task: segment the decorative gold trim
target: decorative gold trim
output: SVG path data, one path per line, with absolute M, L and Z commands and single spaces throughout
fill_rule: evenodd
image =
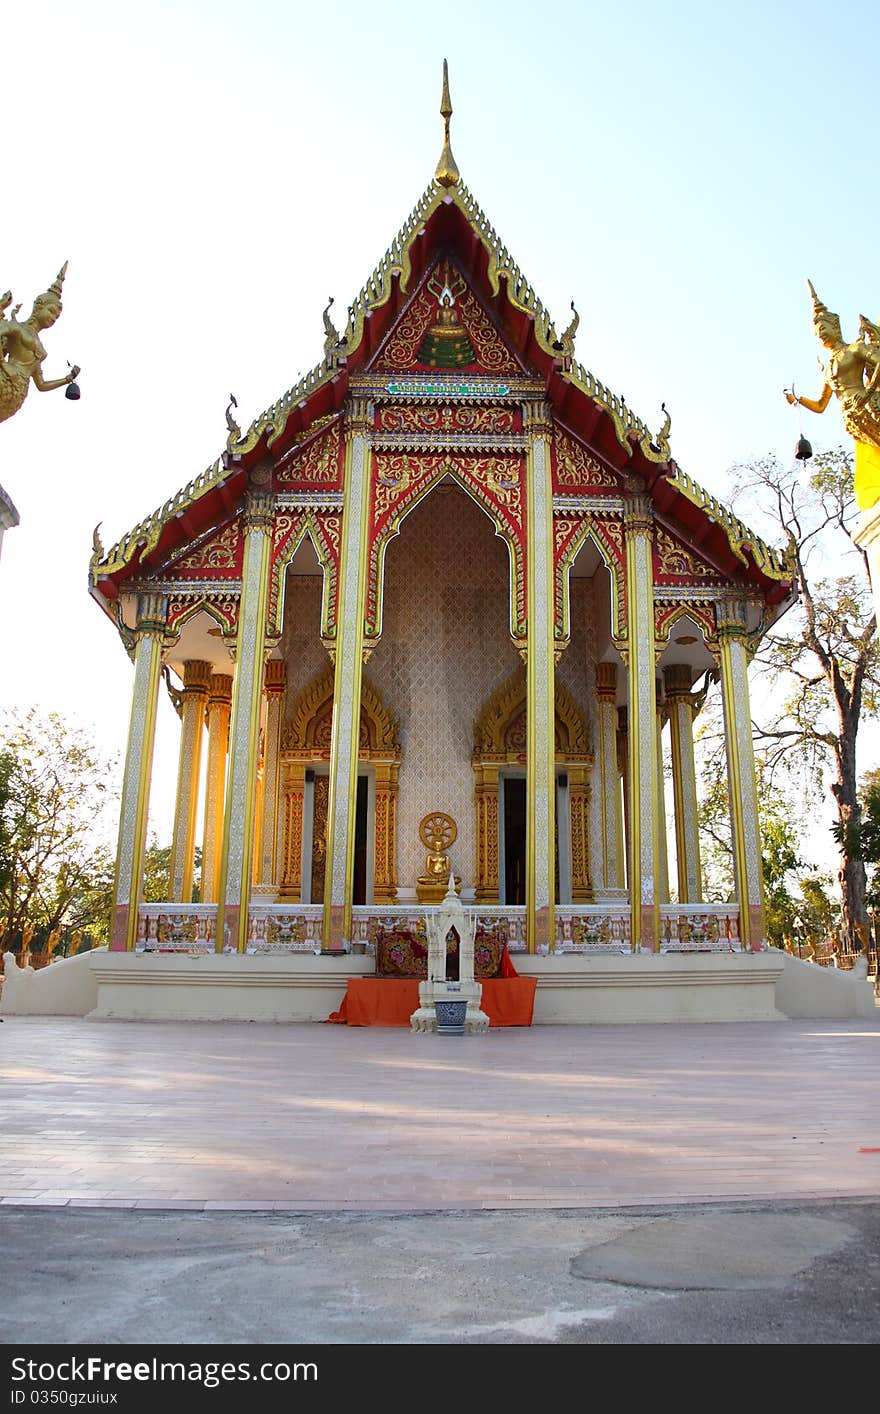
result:
M 334 598 L 334 588 L 338 591 L 338 580 L 337 569 L 326 541 L 324 526 L 311 509 L 303 514 L 300 527 L 272 568 L 275 610 L 272 623 L 267 626 L 267 631 L 280 636 L 283 624 L 285 579 L 287 570 L 296 553 L 306 538 L 310 540 L 322 571 L 321 634 L 329 639 L 336 631 L 336 623 L 332 621 L 331 605 Z M 281 523 L 288 512 L 282 511 L 276 522 L 276 529 Z
M 509 630 L 512 641 L 518 647 L 525 632 L 524 613 L 524 578 L 520 542 L 496 511 L 495 504 L 488 496 L 484 499 L 477 493 L 479 487 L 468 481 L 451 458 L 447 457 L 406 505 L 399 516 L 388 520 L 382 533 L 374 539 L 371 556 L 375 563 L 373 573 L 376 585 L 375 614 L 368 640 L 373 646 L 381 637 L 383 626 L 384 600 L 384 570 L 387 547 L 401 532 L 403 523 L 412 511 L 448 477 L 483 511 L 494 526 L 496 534 L 506 545 L 509 557 Z
M 192 901 L 196 823 L 205 709 L 207 705 L 212 668 L 211 663 L 201 660 L 189 660 L 184 665 L 181 726 L 177 784 L 170 867 L 169 899 L 187 904 Z
M 322 711 L 333 699 L 335 677 L 334 670 L 330 669 L 315 677 L 302 691 L 296 700 L 293 713 L 282 727 L 281 751 L 283 756 L 314 760 L 326 759 L 326 747 L 316 752 L 314 737 L 317 720 L 322 716 Z M 381 694 L 364 674 L 362 678 L 360 707 L 362 728 L 366 724 L 369 745 L 359 748 L 361 759 L 400 759 L 399 723 L 393 712 L 384 702 Z
M 285 759 L 280 762 L 282 811 L 282 862 L 279 895 L 280 900 L 301 901 L 302 885 L 303 818 L 306 762 L 293 759 Z
M 517 754 L 508 752 L 504 740 L 510 726 L 526 708 L 526 670 L 519 668 L 494 691 L 480 711 L 475 721 L 473 762 L 497 761 L 510 763 L 519 760 Z M 575 699 L 564 685 L 557 682 L 555 686 L 555 747 L 559 760 L 592 762 L 594 758 L 588 739 L 585 718 Z
M 562 600 L 561 619 L 561 629 L 564 641 L 570 640 L 570 571 L 577 556 L 587 540 L 592 540 L 611 579 L 610 607 L 611 613 L 610 635 L 615 641 L 626 636 L 626 618 L 622 592 L 623 588 L 619 566 L 616 562 L 606 536 L 604 527 L 588 516 L 584 518 L 581 528 L 573 538 L 556 564 L 556 578 L 555 593 Z M 554 529 L 562 517 L 554 515 Z

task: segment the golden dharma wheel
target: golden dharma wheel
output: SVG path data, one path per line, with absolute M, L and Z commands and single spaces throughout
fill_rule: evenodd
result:
M 423 818 L 419 826 L 419 837 L 427 849 L 436 851 L 446 849 L 457 839 L 457 827 L 453 818 L 447 814 L 440 812 L 432 812 Z

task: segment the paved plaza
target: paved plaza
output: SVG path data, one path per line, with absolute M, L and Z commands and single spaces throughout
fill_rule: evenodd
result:
M 880 1039 L 880 1012 L 876 1020 L 629 1026 L 535 1026 L 461 1037 L 313 1024 L 98 1022 L 67 1018 L 7 1017 L 0 1030 L 3 1121 L 0 1193 L 3 1202 L 94 1203 L 390 1211 L 568 1207 L 786 1197 L 877 1196 L 880 1191 Z
M 104 1343 L 377 1344 L 869 1343 L 880 1338 L 880 1018 L 871 1021 L 516 1028 L 463 1037 L 317 1025 L 139 1023 L 7 1017 L 0 1028 L 3 1087 L 0 1320 L 6 1341 L 86 1344 L 95 1337 L 95 1311 L 101 1309 Z

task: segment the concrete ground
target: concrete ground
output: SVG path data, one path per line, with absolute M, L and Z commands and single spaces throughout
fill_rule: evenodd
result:
M 462 1038 L 332 1026 L 94 1022 L 65 1018 L 7 1018 L 0 1028 L 2 1131 L 0 1142 L 0 1326 L 5 1341 L 80 1343 L 93 1340 L 100 1306 L 104 1341 L 269 1344 L 873 1343 L 880 1335 L 880 1016 L 868 1022 L 800 1022 L 646 1026 L 536 1027 Z

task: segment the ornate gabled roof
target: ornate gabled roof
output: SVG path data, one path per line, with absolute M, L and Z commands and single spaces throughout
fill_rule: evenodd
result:
M 105 552 L 97 539 L 90 566 L 90 583 L 104 597 L 114 598 L 123 571 L 152 557 L 156 563 L 181 550 L 182 544 L 229 515 L 246 483 L 248 469 L 266 458 L 274 462 L 340 411 L 352 377 L 364 372 L 439 250 L 454 246 L 467 251 L 467 262 L 488 293 L 487 308 L 526 366 L 533 367 L 556 411 L 564 409 L 565 423 L 599 449 L 614 467 L 639 472 L 659 509 L 699 535 L 700 540 L 763 581 L 762 591 L 776 602 L 786 597 L 791 575 L 782 555 L 759 539 L 738 518 L 679 468 L 669 453 L 669 416 L 656 434 L 615 394 L 573 357 L 573 336 L 577 321 L 559 338 L 550 314 L 460 177 L 449 147 L 449 105 L 445 66 L 443 112 L 447 137 L 437 172 L 348 310 L 345 332 L 337 336 L 325 310 L 324 359 L 254 419 L 243 436 L 227 414 L 230 430 L 225 453 L 208 468 Z

